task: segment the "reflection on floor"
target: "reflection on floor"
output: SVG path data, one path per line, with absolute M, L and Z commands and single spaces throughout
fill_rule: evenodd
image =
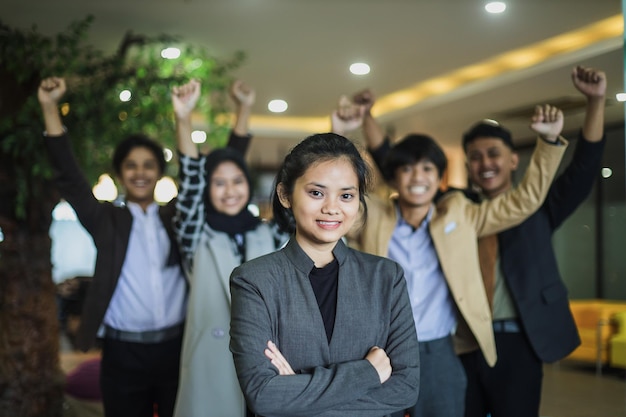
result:
M 626 379 L 624 370 L 612 369 L 604 369 L 602 375 L 596 376 L 595 367 L 566 361 L 544 366 L 544 377 L 542 393 L 541 417 L 626 417 Z

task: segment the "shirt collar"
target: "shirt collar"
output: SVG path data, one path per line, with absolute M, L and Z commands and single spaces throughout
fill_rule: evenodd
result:
M 158 206 L 156 202 L 152 202 L 146 209 L 145 213 L 139 204 L 132 202 L 126 201 L 126 205 L 131 212 L 132 216 L 146 215 L 151 217 L 158 213 Z
M 414 231 L 423 229 L 428 227 L 434 213 L 434 209 L 435 207 L 433 203 L 431 203 L 428 211 L 426 216 L 422 222 L 417 229 L 414 229 L 413 226 L 407 223 L 402 216 L 397 200 L 395 206 L 397 219 L 398 219 L 397 223 L 397 227 L 401 229 L 406 229 L 411 231 L 409 233 L 415 232 Z

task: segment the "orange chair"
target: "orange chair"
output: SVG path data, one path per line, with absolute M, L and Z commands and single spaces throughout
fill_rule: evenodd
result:
M 596 364 L 596 373 L 600 374 L 604 365 L 610 364 L 610 344 L 611 338 L 617 333 L 617 327 L 612 318 L 615 314 L 622 311 L 626 311 L 626 302 L 606 300 L 571 300 L 570 307 L 580 335 L 581 341 L 581 345 L 566 358 L 568 359 L 577 360 Z
M 613 367 L 626 368 L 626 311 L 616 313 L 613 317 L 613 321 L 617 327 L 617 333 L 610 339 L 610 365 Z

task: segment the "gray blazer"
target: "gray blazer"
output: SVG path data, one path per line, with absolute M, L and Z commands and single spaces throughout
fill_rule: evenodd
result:
M 231 273 L 232 296 L 230 349 L 233 354 L 238 379 L 249 406 L 259 416 L 381 416 L 410 407 L 416 402 L 419 385 L 419 352 L 412 313 L 402 268 L 393 261 L 353 250 L 338 241 L 333 253 L 339 264 L 339 275 L 336 318 L 332 338 L 328 343 L 321 314 L 308 277 L 314 263 L 292 238 L 284 249 L 245 263 Z M 383 347 L 390 358 L 393 371 L 392 376 L 382 385 L 374 366 L 364 359 L 372 346 Z M 296 376 L 279 376 L 277 370 L 263 354 L 269 340 L 274 341 L 296 373 Z

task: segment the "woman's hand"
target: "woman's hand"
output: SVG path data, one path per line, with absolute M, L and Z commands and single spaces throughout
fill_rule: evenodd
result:
M 389 358 L 384 350 L 384 349 L 375 346 L 370 349 L 368 355 L 364 358 L 369 361 L 376 370 L 378 372 L 381 384 L 385 382 L 391 377 L 392 369 Z
M 271 341 L 268 340 L 267 347 L 264 351 L 265 355 L 278 370 L 280 375 L 295 375 L 295 373 L 289 364 L 275 344 Z

